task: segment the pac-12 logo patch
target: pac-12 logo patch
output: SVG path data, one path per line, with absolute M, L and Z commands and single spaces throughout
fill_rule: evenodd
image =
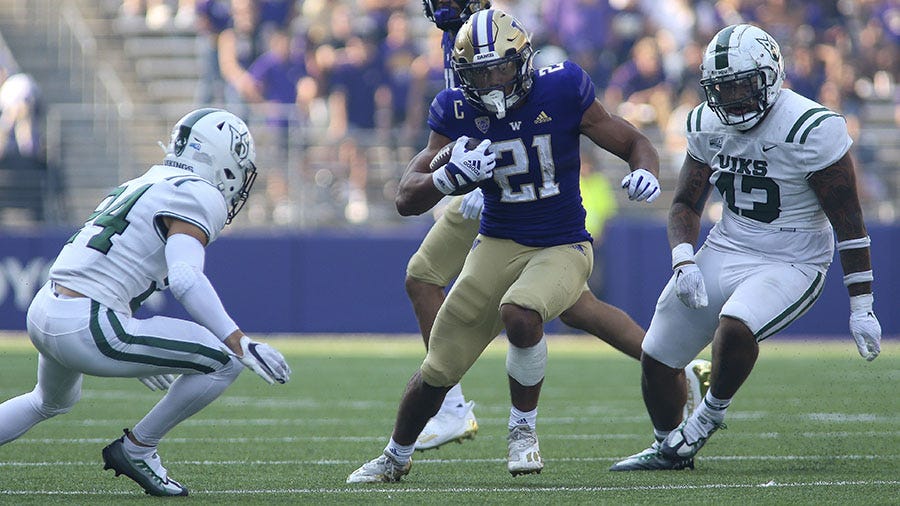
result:
M 475 124 L 479 131 L 486 134 L 490 126 L 490 118 L 486 116 L 481 116 L 476 118 L 475 119 Z

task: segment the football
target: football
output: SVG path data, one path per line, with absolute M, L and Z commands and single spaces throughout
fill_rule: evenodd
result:
M 434 157 L 430 163 L 430 171 L 433 172 L 448 163 L 450 160 L 455 141 L 453 141 L 442 147 Z M 463 195 L 469 193 L 479 186 L 476 182 L 459 188 L 458 190 L 449 195 Z M 467 150 L 474 150 L 483 140 L 470 137 L 465 146 Z

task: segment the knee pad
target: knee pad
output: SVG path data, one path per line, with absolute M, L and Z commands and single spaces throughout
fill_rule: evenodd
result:
M 537 344 L 532 347 L 524 348 L 517 347 L 511 344 L 508 349 L 506 365 L 508 375 L 514 379 L 522 385 L 527 387 L 537 385 L 544 377 L 547 360 L 547 346 L 545 338 L 541 338 Z

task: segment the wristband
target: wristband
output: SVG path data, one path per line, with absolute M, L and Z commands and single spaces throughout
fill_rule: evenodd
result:
M 871 242 L 869 235 L 861 238 L 851 239 L 846 240 L 837 242 L 836 245 L 837 250 L 840 251 L 851 249 L 857 249 L 866 248 L 870 246 Z
M 843 282 L 845 286 L 857 283 L 870 282 L 874 280 L 873 273 L 872 270 L 863 271 L 846 274 L 843 278 Z
M 873 313 L 873 306 L 874 298 L 872 292 L 867 294 L 863 294 L 850 297 L 850 305 L 851 313 Z
M 434 186 L 445 195 L 449 195 L 458 189 L 451 181 L 446 169 L 446 165 L 445 165 L 431 173 Z
M 680 243 L 672 249 L 672 265 L 673 271 L 679 264 L 687 262 L 694 263 L 694 253 L 693 246 L 688 243 Z

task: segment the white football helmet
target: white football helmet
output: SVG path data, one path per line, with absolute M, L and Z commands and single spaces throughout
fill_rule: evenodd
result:
M 740 130 L 748 130 L 757 124 L 778 98 L 784 78 L 784 64 L 779 45 L 770 35 L 760 28 L 747 24 L 730 25 L 719 31 L 708 45 L 703 56 L 701 85 L 705 91 L 708 105 L 724 124 L 733 126 Z
M 170 142 L 166 149 L 164 164 L 193 172 L 213 184 L 222 194 L 230 207 L 226 224 L 231 222 L 245 203 L 256 177 L 254 141 L 245 122 L 233 114 L 224 110 L 212 108 L 203 108 L 192 111 L 180 119 L 173 128 Z
M 506 110 L 514 106 L 530 92 L 533 82 L 533 58 L 534 54 L 528 34 L 515 18 L 499 10 L 476 11 L 463 25 L 456 37 L 452 54 L 452 66 L 459 78 L 461 87 L 467 99 L 474 105 L 495 114 L 499 119 L 505 117 Z M 509 79 L 504 82 L 496 82 L 496 74 Z

